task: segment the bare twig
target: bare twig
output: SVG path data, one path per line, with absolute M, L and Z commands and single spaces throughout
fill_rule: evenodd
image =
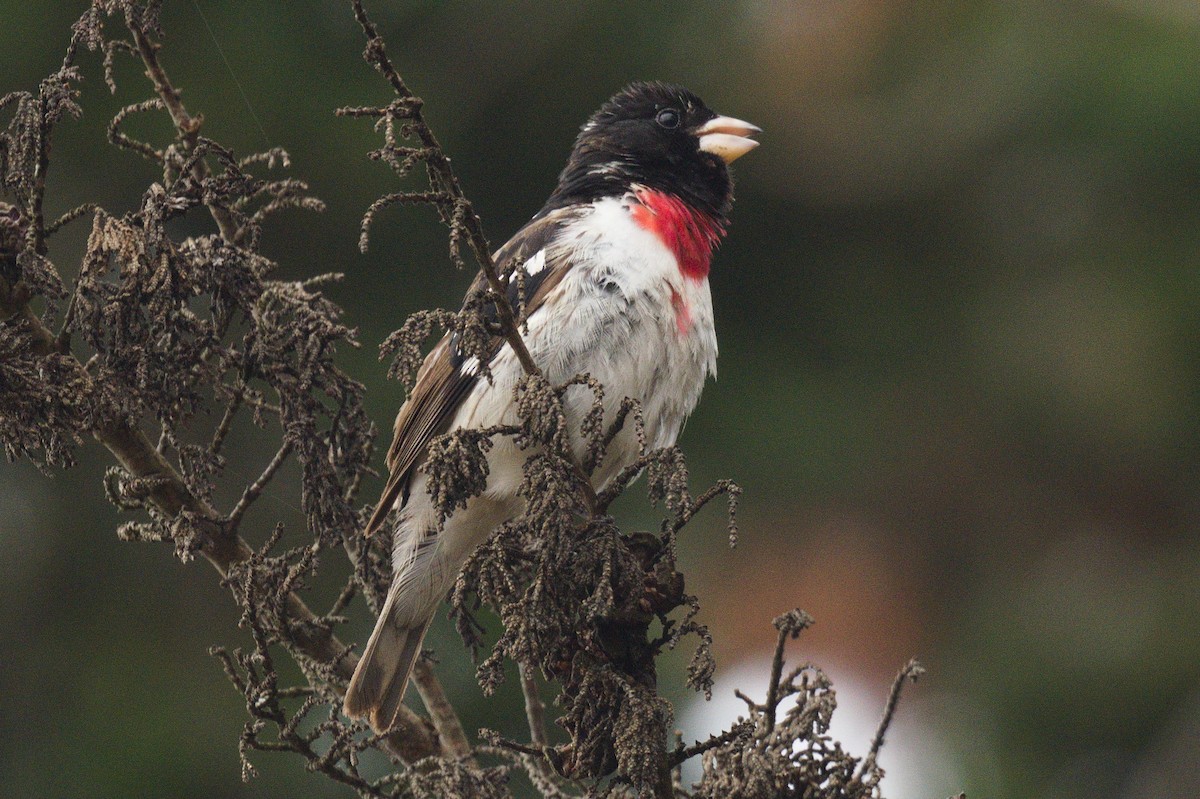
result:
M 150 40 L 142 29 L 130 20 L 129 29 L 133 37 L 136 49 L 146 67 L 146 72 L 172 119 L 181 142 L 188 151 L 194 150 L 198 141 L 199 131 L 203 121 L 203 115 L 191 116 L 184 106 L 179 92 L 172 84 L 158 60 L 159 44 Z M 237 226 L 228 210 L 210 202 L 207 207 L 224 240 L 231 243 L 236 242 Z M 199 182 L 210 174 L 204 159 L 194 159 L 192 166 L 192 175 Z
M 421 655 L 414 666 L 412 678 L 429 713 L 438 735 L 441 746 L 446 755 L 461 760 L 466 760 L 474 764 L 471 748 L 456 712 L 451 704 L 434 672 L 430 658 Z
M 210 441 L 209 449 L 214 455 L 220 453 L 225 440 L 232 428 L 233 423 L 238 411 L 242 406 L 245 397 L 244 390 L 237 388 L 228 403 L 221 419 Z
M 522 663 L 519 667 L 520 671 L 521 684 L 525 702 L 525 709 L 533 745 L 537 747 L 544 747 L 548 745 L 545 722 L 545 706 L 540 696 L 534 670 Z
M 254 502 L 262 493 L 266 486 L 285 462 L 292 451 L 293 445 L 290 440 L 285 440 L 265 469 L 255 481 L 245 489 L 237 504 L 224 521 L 231 532 L 236 530 L 244 514 Z
M 859 773 L 860 778 L 866 773 L 870 764 L 874 764 L 883 745 L 886 734 L 892 722 L 901 694 L 904 685 L 908 682 L 914 682 L 924 673 L 924 669 L 917 660 L 911 659 L 898 673 L 892 684 L 883 715 L 874 736 L 867 756 L 864 760 Z
M 50 130 L 47 121 L 47 111 L 44 92 L 39 92 L 38 101 L 40 122 L 36 129 L 37 164 L 29 197 L 28 212 L 31 221 L 26 234 L 26 250 L 39 254 L 45 254 L 45 224 L 43 207 L 46 183 L 46 175 L 49 168 L 49 140 Z
M 107 131 L 109 141 L 116 146 L 133 151 L 156 163 L 162 163 L 164 156 L 163 152 L 144 142 L 133 139 L 119 129 L 126 118 L 132 114 L 155 110 L 161 110 L 166 107 L 160 98 L 154 98 L 143 102 L 130 105 L 120 109 L 110 122 Z
M 795 638 L 805 629 L 813 623 L 812 617 L 804 611 L 797 609 L 775 618 L 774 625 L 779 632 L 772 662 L 772 668 L 767 697 L 763 709 L 766 715 L 766 730 L 768 734 L 774 730 L 778 705 L 780 701 L 781 674 L 784 661 L 784 652 L 786 641 L 790 638 Z
M 117 88 L 114 75 L 115 55 L 118 50 L 137 57 L 138 53 L 135 47 L 127 41 L 114 39 L 106 41 L 102 49 L 104 54 L 103 61 L 104 77 L 105 83 L 112 94 L 116 94 Z
M 669 757 L 669 764 L 674 768 L 689 759 L 712 749 L 724 746 L 736 741 L 747 738 L 753 733 L 754 723 L 748 720 L 737 723 L 727 731 L 709 738 L 702 742 L 698 742 L 689 747 L 683 747 L 680 743 Z
M 84 203 L 63 214 L 55 220 L 46 226 L 46 235 L 49 236 L 56 232 L 67 224 L 85 214 L 96 210 L 99 207 L 94 203 Z
M 352 577 L 346 581 L 346 584 L 327 613 L 325 618 L 335 618 L 339 616 L 358 592 L 358 586 L 356 581 Z
M 533 757 L 540 758 L 544 757 L 543 750 L 517 742 L 502 736 L 494 730 L 484 728 L 479 731 L 480 737 L 492 745 L 504 749 Z

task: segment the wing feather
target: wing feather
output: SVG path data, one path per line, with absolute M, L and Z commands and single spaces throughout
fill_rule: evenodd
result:
M 412 392 L 398 413 L 394 426 L 394 438 L 387 456 L 389 479 L 365 530 L 367 536 L 377 530 L 393 507 L 407 502 L 413 475 L 423 462 L 430 440 L 448 431 L 459 407 L 478 382 L 478 370 L 464 369 L 464 357 L 457 349 L 454 335 L 445 335 L 427 356 L 420 369 Z M 504 275 L 514 264 L 524 264 L 545 249 L 554 234 L 579 212 L 569 209 L 559 209 L 548 214 L 537 216 L 496 253 L 497 266 Z M 524 279 L 526 317 L 530 316 L 540 308 L 553 288 L 559 284 L 570 268 L 569 262 L 544 256 L 546 263 Z M 514 280 L 509 283 L 509 300 L 516 306 L 518 298 L 518 283 Z M 493 359 L 505 343 L 498 335 L 491 341 L 491 355 Z M 473 291 L 481 288 L 485 279 L 481 272 L 472 285 Z

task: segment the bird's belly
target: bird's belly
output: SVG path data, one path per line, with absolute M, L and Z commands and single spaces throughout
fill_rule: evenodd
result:
M 531 355 L 551 383 L 558 386 L 586 373 L 603 386 L 604 428 L 613 423 L 626 396 L 639 401 L 648 449 L 672 445 L 699 399 L 706 378 L 715 372 L 717 348 L 708 280 L 683 276 L 674 254 L 655 237 L 632 222 L 627 206 L 615 201 L 603 201 L 574 228 L 560 236 L 562 250 L 546 254 L 547 260 L 568 259 L 575 265 L 530 320 L 524 338 Z M 513 407 L 513 388 L 524 373 L 509 347 L 504 346 L 492 361 L 493 385 L 481 381 L 458 413 L 455 426 L 474 427 L 518 422 Z M 520 482 L 523 459 L 511 442 L 497 440 L 493 451 L 488 493 L 496 497 L 512 496 Z M 593 480 L 601 486 L 639 456 L 632 415 L 604 458 Z M 563 405 L 580 460 L 587 448 L 579 427 L 594 406 L 593 390 L 580 384 L 567 390 Z
M 666 338 L 662 336 L 664 325 L 659 325 L 656 320 L 649 320 L 643 325 L 633 325 L 628 341 L 618 342 L 590 362 L 578 365 L 603 386 L 606 427 L 614 422 L 626 397 L 640 402 L 647 447 L 653 449 L 671 445 L 675 442 L 687 417 L 696 405 L 707 374 L 706 364 L 695 348 L 680 340 L 672 326 Z M 597 485 L 602 485 L 639 455 L 633 415 L 629 415 L 621 434 L 612 443 L 596 476 Z M 575 432 L 593 406 L 593 392 L 580 385 L 569 390 L 565 400 L 565 412 Z M 581 436 L 577 436 L 577 456 L 587 447 Z
M 626 397 L 639 401 L 647 447 L 653 449 L 672 445 L 699 399 L 706 377 L 715 369 L 716 343 L 712 322 L 711 300 L 706 282 L 665 280 L 619 302 L 611 297 L 596 303 L 580 302 L 576 314 L 592 314 L 598 318 L 569 326 L 578 333 L 576 341 L 557 352 L 573 352 L 575 357 L 548 361 L 547 378 L 560 385 L 578 374 L 588 374 L 603 387 L 605 429 L 614 422 Z M 639 446 L 632 414 L 611 444 L 593 478 L 597 486 L 602 486 L 639 456 Z M 563 403 L 574 438 L 577 458 L 582 459 L 587 446 L 578 428 L 594 406 L 594 392 L 584 385 L 569 389 Z M 597 341 L 588 341 L 589 329 Z

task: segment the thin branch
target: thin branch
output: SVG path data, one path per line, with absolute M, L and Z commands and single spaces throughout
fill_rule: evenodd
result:
M 779 692 L 782 667 L 784 662 L 784 650 L 788 634 L 787 629 L 780 629 L 778 636 L 775 651 L 772 661 L 772 668 L 767 697 L 765 702 L 766 724 L 766 730 L 769 734 L 775 728 L 777 707 L 780 699 Z
M 766 715 L 766 731 L 769 735 L 775 727 L 777 707 L 782 698 L 780 693 L 782 668 L 784 663 L 784 650 L 787 638 L 795 638 L 813 623 L 812 616 L 800 609 L 794 609 L 775 618 L 773 623 L 779 633 L 772 663 L 772 670 L 766 702 L 762 708 Z
M 270 481 L 281 467 L 292 451 L 293 445 L 291 440 L 285 440 L 270 462 L 254 483 L 247 487 L 236 505 L 225 520 L 227 527 L 231 532 L 236 531 L 244 514 L 263 492 Z
M 749 710 L 763 710 L 763 706 L 755 701 L 740 689 L 734 689 L 734 696 L 746 704 Z
M 132 138 L 119 129 L 126 118 L 135 113 L 164 109 L 164 102 L 157 97 L 143 102 L 126 106 L 119 110 L 109 123 L 107 133 L 109 142 L 118 147 L 130 150 L 156 163 L 162 163 L 165 156 L 163 152 L 146 143 Z
M 123 40 L 114 39 L 106 42 L 103 47 L 104 59 L 103 57 L 104 80 L 111 93 L 115 94 L 117 90 L 114 73 L 115 59 L 115 54 L 118 50 L 137 57 L 138 53 L 135 47 L 128 42 Z
M 187 150 L 194 150 L 197 144 L 199 132 L 203 119 L 203 115 L 191 116 L 183 105 L 179 92 L 171 83 L 158 60 L 157 53 L 160 45 L 149 40 L 144 31 L 130 21 L 128 27 L 133 37 L 137 51 L 146 67 L 146 73 L 170 115 L 180 139 Z M 224 240 L 230 243 L 236 242 L 237 226 L 228 210 L 209 202 L 207 206 Z M 210 174 L 207 164 L 201 159 L 196 159 L 192 165 L 192 175 L 198 183 Z
M 38 108 L 38 121 L 36 127 L 37 159 L 33 184 L 30 189 L 27 210 L 28 216 L 31 221 L 26 232 L 26 249 L 40 255 L 46 254 L 45 235 L 45 226 L 43 206 L 46 182 L 46 176 L 49 166 L 49 137 L 51 125 L 47 121 L 47 109 L 45 99 L 45 83 L 37 98 Z
M 276 688 L 275 695 L 280 698 L 301 697 L 305 697 L 312 696 L 315 692 L 311 686 L 290 686 L 292 687 Z
M 546 756 L 549 746 L 545 720 L 545 705 L 541 698 L 534 670 L 524 664 L 519 664 L 519 670 L 527 720 L 530 731 L 531 742 L 538 751 L 537 755 L 526 755 L 524 761 L 532 779 L 539 778 L 544 785 L 557 789 L 554 780 L 556 776 L 550 762 Z
M 604 513 L 610 504 L 618 498 L 637 478 L 647 467 L 656 462 L 661 462 L 668 450 L 659 449 L 643 454 L 632 463 L 622 469 L 613 477 L 609 481 L 606 487 L 597 496 L 595 507 L 595 513 Z
M 742 488 L 732 480 L 723 479 L 718 481 L 697 498 L 673 521 L 671 529 L 677 533 L 701 510 L 710 502 L 719 496 L 724 495 L 728 496 L 729 536 L 731 548 L 736 546 L 737 536 L 736 516 L 738 505 L 742 492 Z
M 873 738 L 869 753 L 863 761 L 858 775 L 861 780 L 870 766 L 874 764 L 883 745 L 886 733 L 892 722 L 904 684 L 908 682 L 914 682 L 926 671 L 917 660 L 912 659 L 902 668 L 893 681 L 883 715 Z
M 540 697 L 539 690 L 533 670 L 524 664 L 520 664 L 519 668 L 521 681 L 521 685 L 525 701 L 525 710 L 531 736 L 531 742 L 538 747 L 544 747 L 548 745 L 545 722 L 545 706 Z
M 481 737 L 493 746 L 537 758 L 544 758 L 544 751 L 538 748 L 532 747 L 504 737 L 494 730 L 484 728 L 479 731 Z
M 413 670 L 412 678 L 436 728 L 441 745 L 446 755 L 460 760 L 464 760 L 473 766 L 477 766 L 473 758 L 472 751 L 458 716 L 434 672 L 432 663 L 428 657 L 423 655 L 418 658 Z
M 439 205 L 453 203 L 453 198 L 442 192 L 398 192 L 385 195 L 377 199 L 369 206 L 360 223 L 360 229 L 359 248 L 361 252 L 367 252 L 369 241 L 369 230 L 378 212 L 387 207 L 394 204 L 428 204 Z
M 736 724 L 727 731 L 718 735 L 712 736 L 706 740 L 685 748 L 681 745 L 677 745 L 676 749 L 668 756 L 670 768 L 675 768 L 687 760 L 710 750 L 750 736 L 754 728 L 754 722 L 746 720 Z
M 60 216 L 57 219 L 46 226 L 46 235 L 49 236 L 55 233 L 61 228 L 75 219 L 89 212 L 96 211 L 99 207 L 96 203 L 83 203 Z
M 628 422 L 630 415 L 633 415 L 634 433 L 639 445 L 639 451 L 644 451 L 646 447 L 645 425 L 640 401 L 630 397 L 624 397 L 613 419 L 598 446 L 589 449 L 589 453 L 584 464 L 586 471 L 590 474 L 599 466 L 606 452 Z M 524 295 L 523 290 L 520 295 Z
M 349 604 L 358 591 L 358 586 L 353 576 L 351 576 L 326 615 L 326 618 L 332 618 L 339 617 L 342 612 Z
M 244 390 L 240 389 L 235 389 L 233 397 L 231 398 L 215 431 L 209 445 L 209 449 L 214 455 L 220 453 L 226 438 L 232 427 L 235 418 L 245 399 Z

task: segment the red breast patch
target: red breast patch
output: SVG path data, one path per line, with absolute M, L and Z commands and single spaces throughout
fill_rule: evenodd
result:
M 699 281 L 709 275 L 712 251 L 726 231 L 708 215 L 692 208 L 678 198 L 671 195 L 643 188 L 635 192 L 639 203 L 631 209 L 634 220 L 643 228 L 655 234 L 665 246 L 674 253 L 683 276 Z
M 677 329 L 680 335 L 686 336 L 691 328 L 691 316 L 690 309 L 684 299 L 674 287 L 671 287 L 671 302 Z

